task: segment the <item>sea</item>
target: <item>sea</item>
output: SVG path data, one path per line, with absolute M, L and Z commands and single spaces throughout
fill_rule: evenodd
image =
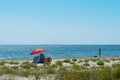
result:
M 100 55 L 98 53 L 98 48 L 102 49 L 101 50 L 101 55 L 104 56 L 120 56 L 120 45 L 0 45 L 0 59 L 32 59 L 34 57 L 39 55 L 40 53 L 32 55 L 30 55 L 31 51 L 37 48 L 45 48 L 46 51 L 42 52 L 45 56 L 45 57 L 58 58 L 73 58 L 88 57 L 96 56 Z

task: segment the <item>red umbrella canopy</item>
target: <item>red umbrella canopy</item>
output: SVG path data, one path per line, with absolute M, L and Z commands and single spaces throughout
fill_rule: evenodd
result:
M 40 52 L 44 52 L 46 50 L 43 48 L 38 48 L 34 50 L 29 54 L 31 55 L 36 54 Z

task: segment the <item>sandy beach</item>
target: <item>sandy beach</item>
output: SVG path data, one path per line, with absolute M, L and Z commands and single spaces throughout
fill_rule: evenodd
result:
M 52 63 L 51 61 L 50 65 L 56 65 L 54 64 L 59 65 L 60 65 L 60 62 L 62 62 L 62 66 L 69 67 L 74 66 L 72 65 L 85 66 L 88 68 L 97 67 L 103 66 L 107 66 L 111 67 L 115 64 L 119 64 L 120 62 L 120 57 L 99 57 L 95 58 L 93 57 L 89 57 L 87 58 L 76 58 L 78 59 L 74 58 L 60 59 L 52 59 Z M 12 59 L 9 59 L 5 60 L 0 60 L 1 62 L 0 61 L 0 67 L 3 67 L 4 66 L 8 68 L 13 67 L 21 67 L 22 64 L 26 62 L 33 63 L 33 60 L 31 59 L 15 59 L 17 60 Z M 26 76 L 21 76 L 13 74 L 10 72 L 10 74 L 7 73 L 6 75 L 6 73 L 1 75 L 0 78 L 0 80 L 38 80 L 34 77 L 36 76 L 30 76 L 24 77 Z M 39 63 L 35 65 L 38 67 L 41 67 L 45 65 L 43 64 Z M 40 80 L 48 80 L 47 78 L 39 78 L 41 79 L 37 79 Z M 98 64 L 98 62 L 99 62 L 101 61 L 105 64 Z M 6 64 L 2 65 L 1 63 L 3 62 Z M 54 77 L 50 79 L 55 80 Z M 18 62 L 18 64 L 16 63 L 14 62 Z
M 92 61 L 92 59 L 97 59 L 104 60 L 105 62 L 105 66 L 112 66 L 112 64 L 114 64 L 119 63 L 120 57 L 115 57 L 117 56 L 113 57 L 95 57 L 97 58 L 93 57 L 89 57 L 79 58 L 56 58 L 52 59 L 51 64 L 54 64 L 58 61 L 63 61 L 68 59 L 68 60 L 72 61 L 72 59 L 76 59 L 75 63 L 78 65 L 81 65 L 85 63 L 86 61 L 85 60 L 90 60 L 88 61 L 87 62 L 92 66 L 97 66 L 96 62 Z M 1 59 L 0 61 L 11 62 L 12 61 L 19 62 L 19 64 L 22 64 L 23 62 L 27 62 L 27 61 L 31 63 L 33 62 L 33 59 Z M 71 66 L 71 64 L 69 63 L 63 63 L 63 66 Z M 40 65 L 44 65 L 41 63 L 37 63 L 38 67 Z M 105 60 L 109 60 L 109 62 L 105 61 Z M 82 60 L 82 62 L 78 62 L 81 60 Z M 115 59 L 115 60 L 114 61 L 114 59 Z M 11 65 L 10 64 L 10 66 L 11 66 Z

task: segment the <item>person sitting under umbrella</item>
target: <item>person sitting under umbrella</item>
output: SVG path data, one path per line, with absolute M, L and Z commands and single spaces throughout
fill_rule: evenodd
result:
M 44 54 L 41 53 L 40 56 L 40 61 L 38 62 L 42 63 L 45 63 L 46 59 L 44 55 Z

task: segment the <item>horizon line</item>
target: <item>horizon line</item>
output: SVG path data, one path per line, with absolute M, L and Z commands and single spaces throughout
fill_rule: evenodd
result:
M 54 43 L 53 44 L 47 43 L 49 44 L 41 43 L 43 44 L 31 43 L 6 43 L 8 44 L 4 43 L 0 43 L 0 45 L 120 45 L 120 44 L 81 44 L 73 43 L 69 44 L 69 43 L 64 44 L 66 43 L 62 44 L 58 44 Z

